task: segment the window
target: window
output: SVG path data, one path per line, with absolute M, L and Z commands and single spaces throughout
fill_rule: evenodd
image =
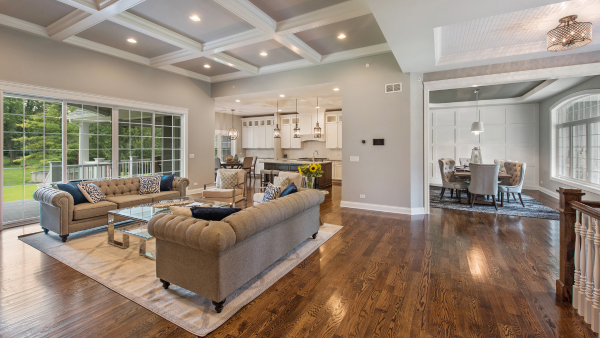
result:
M 231 156 L 235 155 L 235 144 L 236 140 L 230 140 L 228 136 L 228 131 L 222 131 L 220 130 L 215 132 L 215 156 L 220 158 L 222 161 L 225 156 Z
M 580 93 L 565 99 L 552 110 L 553 126 L 553 138 L 554 158 L 553 179 L 574 185 L 579 182 L 587 188 L 592 187 L 600 190 L 600 96 L 597 92 L 592 94 Z

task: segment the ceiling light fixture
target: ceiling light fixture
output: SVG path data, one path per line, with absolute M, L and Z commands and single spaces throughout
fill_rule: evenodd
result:
M 592 22 L 576 22 L 577 15 L 571 15 L 561 18 L 559 21 L 559 25 L 547 33 L 547 50 L 555 52 L 558 51 L 565 51 L 581 47 L 589 44 L 592 39 Z
M 197 15 L 191 15 L 189 18 L 193 21 L 197 22 L 201 21 L 201 18 Z
M 343 34 L 339 34 L 337 38 L 340 39 L 345 39 L 346 37 L 346 35 L 342 33 Z
M 261 52 L 260 55 L 262 56 L 266 56 L 269 55 L 265 52 Z
M 274 138 L 280 138 L 280 130 L 278 126 L 278 122 L 273 130 L 274 134 Z M 278 100 L 277 102 L 277 110 L 280 111 L 281 111 L 278 107 Z M 276 113 L 277 119 L 278 121 L 278 117 Z
M 234 128 L 234 119 L 233 115 L 234 113 L 234 109 L 231 109 L 232 117 L 232 126 L 229 130 L 228 132 L 228 136 L 230 140 L 234 140 L 238 138 L 238 133 L 237 129 Z
M 318 115 L 319 117 L 319 113 L 318 96 L 317 98 L 317 120 L 316 125 L 314 129 L 314 138 L 321 138 L 321 127 L 319 126 Z
M 478 109 L 478 99 L 479 89 L 477 89 L 473 92 L 476 94 L 476 113 L 478 117 L 478 121 L 472 123 L 471 130 L 472 134 L 478 135 L 482 132 L 484 131 L 483 124 L 480 120 L 480 115 Z
M 294 134 L 293 138 L 300 138 L 300 129 L 298 125 L 298 119 L 299 121 L 298 115 L 297 102 L 297 98 L 296 100 L 296 122 L 294 130 L 293 128 Z
M 131 38 L 127 39 L 128 42 L 133 43 L 137 43 L 137 41 L 135 40 L 136 39 Z
M 285 95 L 283 94 L 281 94 L 280 97 L 285 97 Z
M 240 101 L 241 100 L 236 100 L 234 101 L 239 103 Z
M 230 63 L 228 63 L 228 66 L 233 67 L 234 67 L 234 65 Z
M 339 91 L 339 88 L 335 88 L 332 90 L 336 91 Z
M 205 63 L 204 68 L 210 68 L 212 67 L 208 64 L 206 64 Z
M 282 110 L 280 109 L 278 109 L 278 112 L 282 112 Z

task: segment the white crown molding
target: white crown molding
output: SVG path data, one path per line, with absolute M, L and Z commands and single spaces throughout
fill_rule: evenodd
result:
M 392 206 L 375 204 L 371 204 L 355 202 L 345 201 L 341 201 L 341 207 L 357 209 L 376 211 L 392 213 L 401 214 L 413 215 L 417 215 L 424 214 L 424 208 L 411 208 Z
M 0 14 L 0 25 L 1 25 L 19 30 L 41 36 L 45 37 L 49 37 L 49 36 L 45 27 L 35 24 L 22 20 L 2 14 Z
M 88 102 L 98 104 L 114 105 L 125 108 L 132 108 L 148 110 L 181 114 L 188 114 L 189 109 L 181 107 L 163 105 L 112 97 L 65 90 L 12 82 L 4 81 L 0 81 L 0 90 L 3 90 L 4 92 L 24 94 L 49 98 L 55 98 L 83 102 Z
M 280 35 L 285 35 L 292 34 L 342 21 L 372 13 L 365 0 L 350 0 L 318 10 L 300 15 L 289 19 L 277 22 L 277 27 L 276 32 Z
M 181 75 L 203 81 L 207 82 L 211 82 L 210 77 L 178 67 L 171 65 L 166 65 L 158 68 L 172 73 L 173 73 Z
M 248 72 L 254 74 L 258 74 L 259 68 L 236 58 L 228 55 L 224 53 L 217 53 L 210 56 L 211 59 L 218 62 L 241 71 Z
M 185 61 L 192 59 L 198 58 L 200 54 L 196 53 L 186 50 L 179 50 L 170 53 L 161 55 L 150 59 L 150 64 L 154 67 L 162 67 L 168 65 Z
M 58 1 L 78 9 L 91 13 L 96 13 L 98 10 L 97 4 L 92 0 L 56 0 Z

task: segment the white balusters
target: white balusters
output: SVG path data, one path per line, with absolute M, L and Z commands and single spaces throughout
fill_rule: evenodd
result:
M 586 247 L 587 227 L 589 223 L 588 216 L 582 214 L 580 231 L 581 241 L 581 247 L 580 262 L 579 266 L 581 271 L 578 297 L 578 312 L 580 315 L 584 315 L 585 303 L 586 281 Z
M 574 228 L 575 234 L 575 241 L 574 264 L 574 282 L 572 296 L 573 308 L 577 310 L 579 308 L 579 304 L 580 278 L 581 272 L 579 267 L 580 263 L 581 239 L 581 232 L 580 234 L 581 226 L 580 220 L 581 218 L 581 212 L 576 210 L 576 220 Z
M 595 224 L 594 220 L 590 216 L 586 216 L 588 223 L 588 229 L 586 239 L 587 243 L 586 274 L 586 293 L 585 308 L 584 317 L 587 323 L 592 323 L 592 305 L 593 301 L 594 275 L 594 246 Z
M 592 315 L 591 313 L 592 319 L 591 324 L 593 332 L 599 332 L 600 326 L 600 232 L 600 228 L 598 220 L 594 218 L 593 223 L 595 224 L 594 247 L 594 270 L 593 277 L 594 287 L 593 292 Z

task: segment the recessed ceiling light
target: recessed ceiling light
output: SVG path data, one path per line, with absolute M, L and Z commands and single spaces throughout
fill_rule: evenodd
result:
M 318 106 L 315 108 L 319 109 L 321 107 Z
M 133 43 L 137 43 L 137 41 L 135 40 L 136 39 L 131 38 L 127 39 L 128 42 Z
M 197 15 L 191 15 L 189 18 L 193 21 L 197 22 L 201 21 L 201 18 Z
M 342 33 L 343 34 L 339 34 L 338 37 L 338 39 L 345 39 L 346 37 L 346 35 Z
M 235 100 L 235 102 L 240 102 L 239 98 L 238 100 Z
M 228 66 L 233 67 L 234 67 L 234 64 L 230 63 L 228 63 Z
M 280 109 L 277 111 L 281 112 L 283 110 Z
M 339 91 L 339 88 L 335 88 L 332 90 L 336 91 Z
M 208 64 L 206 64 L 205 63 L 204 68 L 210 68 L 212 67 Z
M 261 52 L 260 55 L 262 56 L 266 56 L 269 55 L 265 52 Z
M 285 97 L 285 95 L 283 94 L 281 94 L 280 97 Z

